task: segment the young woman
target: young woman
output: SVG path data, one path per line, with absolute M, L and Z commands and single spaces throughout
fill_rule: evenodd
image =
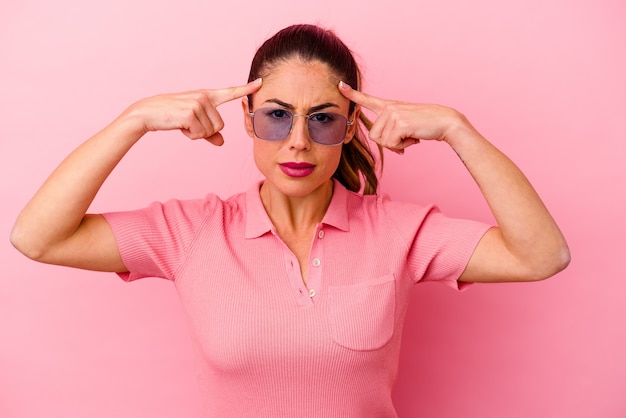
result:
M 397 374 L 402 325 L 413 284 L 437 280 L 455 287 L 471 282 L 529 281 L 545 279 L 563 269 L 569 262 L 568 246 L 554 221 L 521 171 L 475 130 L 461 113 L 446 107 L 385 100 L 360 92 L 360 73 L 349 49 L 331 32 L 315 26 L 299 25 L 285 28 L 263 44 L 253 59 L 248 84 L 239 87 L 156 96 L 138 101 L 64 160 L 20 214 L 11 236 L 13 244 L 28 257 L 46 263 L 119 273 L 125 280 L 159 276 L 174 282 L 193 328 L 207 416 L 396 417 L 390 394 Z M 138 211 L 85 214 L 103 182 L 129 149 L 149 131 L 177 129 L 190 138 L 221 145 L 223 123 L 217 110 L 221 103 L 242 98 L 245 130 L 254 142 L 254 159 L 265 180 L 224 201 L 213 194 L 199 200 L 159 202 Z M 446 142 L 459 156 L 479 186 L 497 221 L 497 226 L 444 217 L 434 206 L 424 207 L 392 201 L 376 194 L 374 159 L 363 132 L 368 128 L 370 141 L 398 153 L 424 139 Z M 360 111 L 365 107 L 378 115 L 372 125 Z

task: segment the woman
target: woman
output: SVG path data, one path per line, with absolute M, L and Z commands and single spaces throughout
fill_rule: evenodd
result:
M 157 96 L 137 101 L 108 126 L 78 148 L 62 162 L 20 214 L 10 239 L 23 254 L 42 262 L 119 273 L 126 281 L 149 276 L 173 280 L 193 328 L 207 416 L 394 417 L 391 392 L 397 372 L 402 326 L 412 284 L 437 280 L 458 288 L 470 282 L 528 281 L 545 279 L 565 268 L 569 261 L 568 247 L 559 229 L 527 180 L 514 164 L 481 136 L 460 112 L 441 106 L 405 103 L 375 98 L 360 91 L 359 71 L 349 50 L 333 33 L 312 25 L 297 25 L 282 30 L 263 44 L 253 60 L 248 84 L 232 88 Z M 253 141 L 254 159 L 265 180 L 225 201 L 212 194 L 201 200 L 160 202 L 138 211 L 97 215 L 85 213 L 105 179 L 132 146 L 149 131 L 179 129 L 188 137 L 221 145 L 223 123 L 216 108 L 224 102 L 242 98 L 245 130 Z M 398 153 L 422 140 L 444 141 L 457 153 L 481 189 L 497 221 L 497 227 L 444 217 L 436 208 L 397 203 L 375 195 L 377 183 L 373 159 L 361 128 L 369 128 L 370 141 Z M 363 107 L 378 115 L 372 125 L 363 115 Z

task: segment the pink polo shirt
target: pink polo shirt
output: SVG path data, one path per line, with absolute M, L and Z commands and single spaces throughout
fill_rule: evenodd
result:
M 402 327 L 412 286 L 417 282 L 438 281 L 456 288 L 458 278 L 488 226 L 477 222 L 447 218 L 435 208 L 395 202 L 381 196 L 363 196 L 349 191 L 335 181 L 333 198 L 325 216 L 317 228 L 311 244 L 308 286 L 303 284 L 297 259 L 280 239 L 262 205 L 258 183 L 248 191 L 223 200 L 212 194 L 200 200 L 156 202 L 143 210 L 104 214 L 114 232 L 125 264 L 130 272 L 121 275 L 126 281 L 147 277 L 162 277 L 173 281 L 189 319 L 197 352 L 206 417 L 396 417 L 391 395 L 397 373 Z

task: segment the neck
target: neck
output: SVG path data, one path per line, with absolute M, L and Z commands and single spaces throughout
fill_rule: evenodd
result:
M 305 196 L 289 196 L 274 188 L 266 182 L 261 186 L 260 193 L 261 200 L 268 215 L 279 233 L 304 233 L 314 228 L 323 218 L 330 203 L 333 192 L 333 183 L 332 179 L 315 190 L 311 193 Z

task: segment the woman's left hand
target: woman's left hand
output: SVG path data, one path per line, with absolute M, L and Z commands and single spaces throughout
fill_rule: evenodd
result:
M 401 154 L 405 148 L 418 143 L 422 140 L 435 140 L 448 142 L 458 128 L 473 128 L 462 114 L 452 108 L 431 104 L 417 104 L 398 101 L 385 100 L 353 89 L 345 83 L 339 82 L 339 90 L 344 96 L 358 105 L 370 110 L 378 116 L 369 132 L 369 138 L 384 147 Z
M 566 241 L 552 217 L 527 179 L 512 161 L 479 134 L 462 114 L 453 109 L 436 105 L 406 103 L 381 99 L 352 89 L 344 83 L 340 83 L 339 90 L 346 97 L 359 105 L 372 111 L 378 116 L 370 130 L 370 139 L 391 150 L 401 154 L 405 148 L 423 140 L 435 140 L 447 142 L 461 159 L 481 190 L 499 226 L 489 229 L 480 241 L 459 280 L 469 282 L 490 282 L 539 280 L 549 277 L 567 266 L 570 256 Z

